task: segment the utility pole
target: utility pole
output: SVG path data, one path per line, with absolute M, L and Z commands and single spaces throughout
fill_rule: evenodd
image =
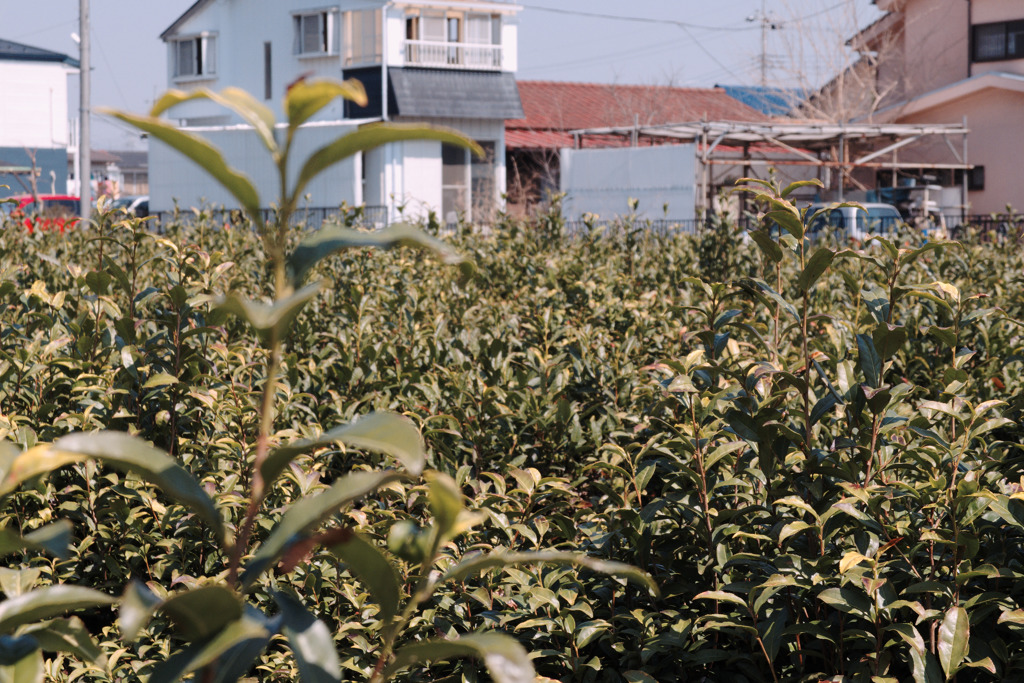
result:
M 91 133 L 90 129 L 91 85 L 89 0 L 80 0 L 80 118 L 79 151 L 79 183 L 80 207 L 83 227 L 87 227 L 91 217 Z
M 761 25 L 761 49 L 759 61 L 760 69 L 760 85 L 765 88 L 768 83 L 768 66 L 770 57 L 768 53 L 768 30 L 777 30 L 782 28 L 782 22 L 775 17 L 774 13 L 769 14 L 766 7 L 766 0 L 762 0 L 760 13 L 751 15 L 745 19 L 749 22 L 753 22 L 758 21 Z

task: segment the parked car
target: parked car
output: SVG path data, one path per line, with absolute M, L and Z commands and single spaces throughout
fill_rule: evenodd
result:
M 75 226 L 80 221 L 80 198 L 76 196 L 41 194 L 38 198 L 38 204 L 32 195 L 19 195 L 8 198 L 12 200 L 0 204 L 0 209 L 11 221 L 24 225 L 31 234 L 37 229 L 41 230 L 58 229 L 62 232 Z
M 904 221 L 898 210 L 893 205 L 878 203 L 861 203 L 866 211 L 854 206 L 839 207 L 822 213 L 813 219 L 808 229 L 809 236 L 813 239 L 820 239 L 830 234 L 838 239 L 864 241 L 875 235 L 893 234 Z M 808 215 L 812 216 L 819 211 L 827 208 L 829 204 L 820 203 L 809 206 Z
M 124 209 L 129 213 L 139 218 L 143 218 L 149 216 L 148 205 L 149 195 L 131 195 L 127 196 L 123 196 L 113 201 L 111 205 L 111 209 Z

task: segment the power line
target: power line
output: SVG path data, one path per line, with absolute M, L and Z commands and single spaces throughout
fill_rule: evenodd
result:
M 674 25 L 684 29 L 690 29 L 710 31 L 724 31 L 731 32 L 753 30 L 757 27 L 748 27 L 740 25 L 732 26 L 711 26 L 696 24 L 670 19 L 608 14 L 565 9 L 526 4 L 519 4 L 523 8 L 554 13 L 613 20 L 618 21 L 626 21 L 657 24 L 663 25 L 668 24 Z

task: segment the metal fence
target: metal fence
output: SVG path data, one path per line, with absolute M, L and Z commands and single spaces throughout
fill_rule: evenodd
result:
M 304 225 L 310 228 L 317 228 L 330 218 L 349 216 L 353 224 L 364 227 L 379 228 L 387 224 L 387 208 L 383 206 L 345 207 L 304 207 L 297 210 L 292 217 L 292 222 L 297 225 Z M 223 225 L 239 225 L 249 220 L 240 209 L 210 208 L 194 210 L 165 211 L 154 213 L 159 223 L 176 222 L 187 224 L 193 223 L 198 219 L 208 219 Z M 261 217 L 264 222 L 273 221 L 276 215 L 276 209 L 261 209 Z
M 661 236 L 682 235 L 696 235 L 710 229 L 718 229 L 723 225 L 719 217 L 707 218 L 677 219 L 662 218 L 655 219 L 622 217 L 617 219 L 597 221 L 569 220 L 564 222 L 564 234 L 575 236 L 597 233 L 609 235 L 639 231 Z M 965 240 L 998 242 L 1024 239 L 1024 214 L 980 215 L 969 215 L 965 224 L 961 213 L 942 216 L 948 238 Z M 315 229 L 331 218 L 342 217 L 359 227 L 380 228 L 387 224 L 388 209 L 383 206 L 354 207 L 303 207 L 293 214 L 293 223 Z M 201 217 L 226 225 L 240 225 L 248 221 L 243 213 L 236 209 L 201 209 L 157 213 L 158 222 L 192 223 Z M 735 229 L 749 230 L 758 227 L 759 222 L 756 216 L 748 215 L 729 223 Z M 467 228 L 456 223 L 440 226 L 441 234 L 453 234 Z M 275 215 L 275 209 L 262 209 L 262 219 L 271 222 Z M 929 232 L 940 222 L 934 217 L 928 226 Z M 487 232 L 491 226 L 474 226 L 475 229 Z

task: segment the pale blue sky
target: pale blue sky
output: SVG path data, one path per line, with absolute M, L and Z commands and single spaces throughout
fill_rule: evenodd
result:
M 525 0 L 520 3 L 519 79 L 708 86 L 719 84 L 758 84 L 760 80 L 761 31 L 757 20 L 763 3 L 777 28 L 768 32 L 768 83 L 801 86 L 819 82 L 825 74 L 844 64 L 843 39 L 879 15 L 870 0 L 638 0 Z M 192 0 L 91 0 L 93 47 L 93 105 L 144 111 L 166 86 L 166 51 L 158 35 L 192 4 Z M 79 50 L 69 34 L 78 31 L 78 0 L 0 0 L 0 37 L 77 56 Z M 135 135 L 99 119 L 93 124 L 94 147 L 113 149 L 139 146 Z

